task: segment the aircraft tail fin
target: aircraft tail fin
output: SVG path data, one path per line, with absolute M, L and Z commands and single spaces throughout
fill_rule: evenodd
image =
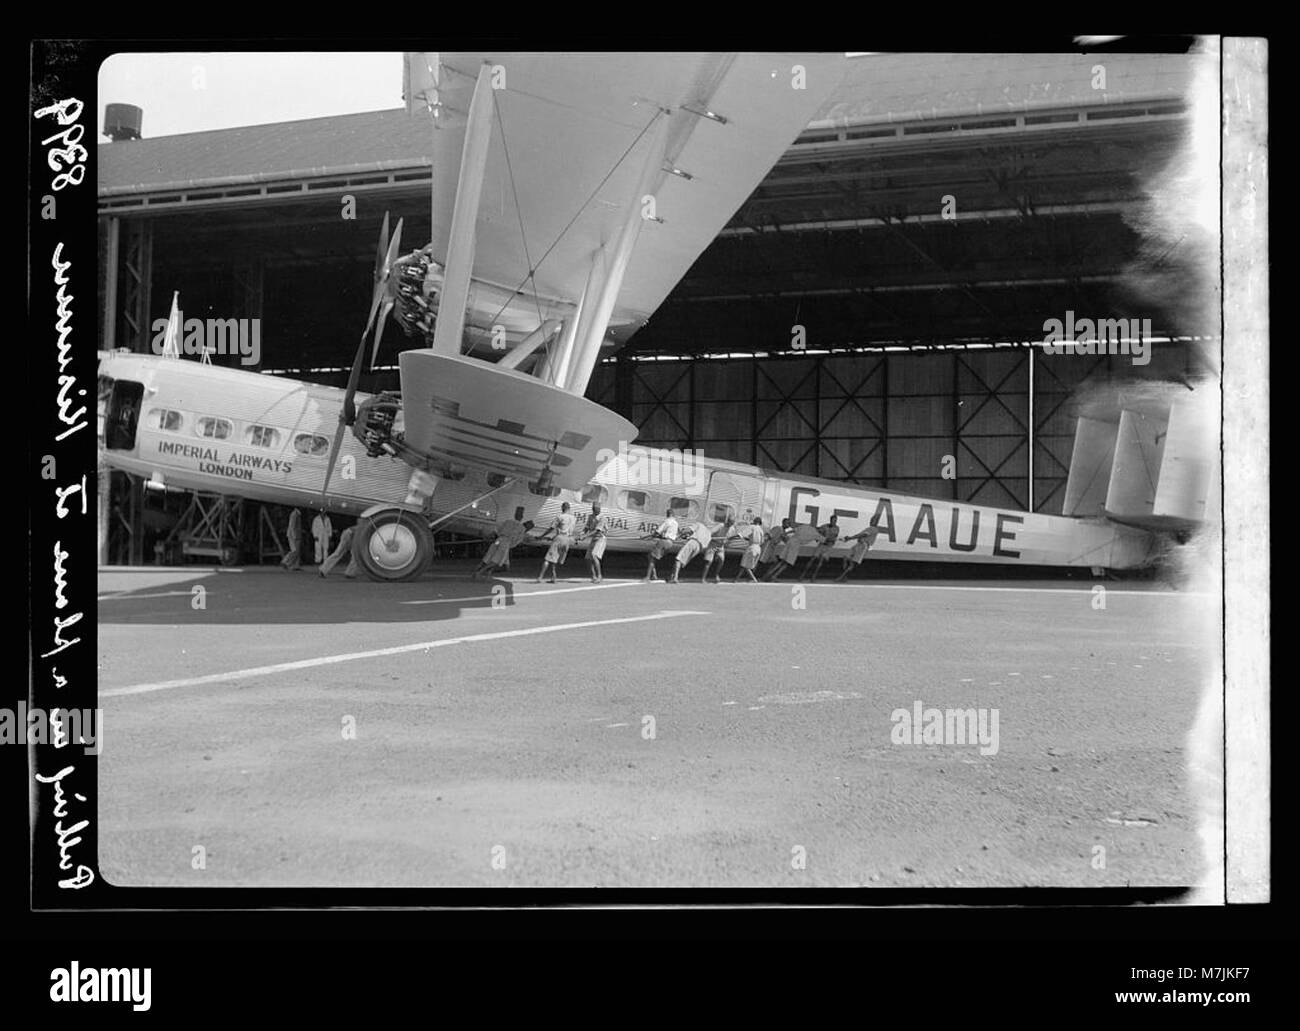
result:
M 180 358 L 180 342 L 181 330 L 183 322 L 179 306 L 179 291 L 174 291 L 168 322 L 165 333 L 162 354 L 167 357 Z
M 1191 529 L 1206 519 L 1206 507 L 1216 460 L 1212 450 L 1213 441 L 1192 403 L 1176 401 L 1160 407 L 1122 408 L 1116 417 L 1082 416 L 1078 419 L 1062 514 L 1068 516 L 1099 516 L 1152 529 L 1180 530 Z

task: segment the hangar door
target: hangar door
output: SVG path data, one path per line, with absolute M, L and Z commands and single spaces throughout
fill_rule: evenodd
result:
M 759 478 L 714 470 L 711 474 L 707 499 L 706 516 L 711 522 L 723 522 L 729 514 L 735 515 L 739 523 L 747 523 L 762 515 L 763 483 Z

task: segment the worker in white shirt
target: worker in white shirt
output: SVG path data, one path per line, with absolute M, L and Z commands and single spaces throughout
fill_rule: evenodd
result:
M 608 530 L 608 517 L 602 514 L 599 504 L 593 504 L 583 532 L 583 537 L 588 540 L 587 562 L 592 583 L 599 583 L 603 578 L 601 563 L 606 546 L 606 538 Z
M 751 524 L 741 529 L 739 535 L 746 546 L 740 562 L 740 567 L 733 582 L 739 582 L 742 575 L 747 576 L 750 582 L 758 582 L 753 570 L 757 565 L 766 539 L 766 535 L 759 518 L 754 518 Z
M 302 521 L 301 511 L 295 507 L 291 512 L 287 527 L 288 549 L 280 564 L 287 569 L 296 570 L 301 569 Z
M 705 550 L 704 557 L 705 564 L 702 578 L 702 582 L 706 582 L 714 563 L 718 564 L 717 572 L 714 579 L 715 584 L 720 582 L 721 572 L 725 565 L 725 549 L 728 542 L 735 534 L 736 521 L 734 515 L 728 515 L 725 522 L 712 528 L 710 540 Z
M 792 568 L 797 564 L 801 550 L 806 545 L 820 543 L 822 539 L 820 531 L 810 524 L 796 524 L 788 531 L 780 551 L 778 560 L 771 570 L 766 573 L 762 580 L 769 582 L 774 581 L 780 577 L 786 569 Z
M 666 518 L 651 535 L 647 535 L 655 541 L 648 555 L 646 575 L 643 579 L 648 582 L 658 580 L 656 562 L 665 555 L 670 544 L 676 540 L 678 535 L 679 524 L 670 507 L 666 512 Z
M 793 524 L 789 518 L 783 518 L 780 525 L 774 525 L 766 531 L 765 537 L 759 559 L 759 565 L 766 565 L 777 560 L 780 548 Z
M 315 545 L 315 562 L 319 565 L 324 561 L 330 550 L 329 546 L 332 535 L 332 525 L 328 515 L 322 508 L 313 519 L 311 529 Z
M 494 539 L 484 557 L 471 576 L 475 579 L 485 573 L 498 572 L 508 566 L 510 551 L 526 537 L 532 523 L 523 521 L 525 509 L 521 506 L 515 509 L 514 518 L 502 520 L 497 526 Z
M 346 554 L 349 558 L 349 563 L 345 571 L 345 577 L 350 578 L 355 578 L 358 571 L 358 566 L 355 559 L 351 554 L 355 531 L 354 526 L 348 526 L 341 533 L 337 545 L 334 550 L 321 564 L 319 568 L 319 575 L 323 578 L 328 576 Z
M 675 584 L 679 582 L 679 575 L 682 570 L 695 556 L 700 554 L 709 546 L 713 532 L 708 523 L 702 521 L 698 521 L 690 527 L 682 529 L 680 535 L 685 542 L 676 555 L 674 568 L 668 583 Z
M 876 526 L 872 525 L 859 533 L 845 539 L 856 543 L 843 561 L 843 570 L 835 582 L 843 582 L 849 575 L 864 559 L 867 552 L 874 543 L 881 530 Z
M 542 539 L 553 536 L 552 542 L 546 554 L 542 569 L 537 579 L 539 583 L 545 581 L 549 570 L 549 582 L 556 583 L 556 566 L 563 564 L 567 558 L 568 551 L 573 542 L 573 535 L 577 517 L 570 511 L 570 503 L 564 502 L 561 506 L 561 512 L 555 519 L 551 527 L 542 535 Z
M 838 538 L 840 533 L 836 515 L 832 515 L 827 523 L 818 528 L 821 539 L 808 563 L 804 575 L 799 579 L 802 583 L 805 579 L 811 581 L 815 580 L 825 561 L 829 557 Z

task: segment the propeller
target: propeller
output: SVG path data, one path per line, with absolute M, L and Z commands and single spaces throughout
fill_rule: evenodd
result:
M 390 276 L 400 244 L 403 220 L 399 219 L 391 240 L 388 235 L 389 227 L 389 214 L 385 212 L 377 249 L 372 292 L 372 302 L 367 322 L 360 339 L 348 379 L 345 395 L 330 453 L 321 498 L 322 507 L 327 502 L 329 485 L 347 427 L 354 424 L 356 417 L 354 398 L 364 363 L 366 339 L 376 324 L 376 317 L 382 305 L 372 351 L 371 363 L 372 367 L 382 338 L 384 323 L 394 304 L 389 284 Z
M 383 241 L 387 231 L 387 212 L 376 259 L 375 288 L 371 311 L 371 321 L 375 319 L 376 305 L 382 301 L 382 309 L 379 315 L 371 356 L 371 368 L 373 369 L 387 320 L 396 302 L 396 291 L 391 276 L 400 247 L 403 219 L 399 220 L 393 235 L 385 251 Z M 367 332 L 371 328 L 368 323 Z

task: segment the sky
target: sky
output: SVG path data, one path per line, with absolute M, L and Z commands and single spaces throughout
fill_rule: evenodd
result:
M 402 107 L 402 53 L 289 53 L 257 52 L 253 53 L 219 53 L 119 54 L 106 60 L 99 71 L 99 141 L 108 141 L 102 131 L 106 103 L 129 103 L 144 109 L 142 131 L 144 138 Z

